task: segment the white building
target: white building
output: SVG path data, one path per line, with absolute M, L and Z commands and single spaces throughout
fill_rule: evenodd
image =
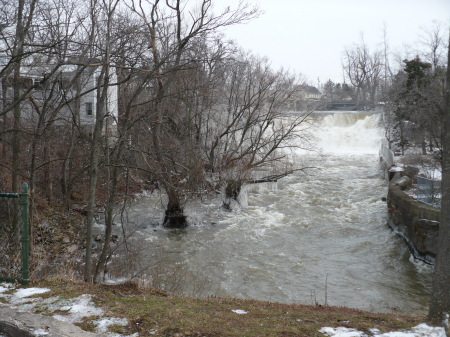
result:
M 28 58 L 26 63 L 21 67 L 20 86 L 21 94 L 26 94 L 21 100 L 22 124 L 26 126 L 37 125 L 39 118 L 45 118 L 45 122 L 57 125 L 63 125 L 69 123 L 75 123 L 84 129 L 91 130 L 95 122 L 98 94 L 98 88 L 103 89 L 98 83 L 101 73 L 101 66 L 97 63 L 92 62 L 91 65 L 84 65 L 66 64 L 59 66 L 42 62 L 39 58 Z M 0 107 L 0 111 L 10 110 L 13 99 L 14 88 L 13 73 L 5 71 L 9 58 L 0 54 Z M 110 66 L 110 84 L 107 88 L 107 95 L 104 114 L 108 117 L 105 124 L 115 129 L 118 118 L 118 93 L 117 76 L 114 68 Z M 6 116 L 11 115 L 12 111 L 7 111 Z

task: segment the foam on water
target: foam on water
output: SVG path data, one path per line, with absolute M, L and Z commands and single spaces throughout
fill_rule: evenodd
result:
M 321 123 L 318 131 L 319 139 L 319 147 L 323 153 L 344 154 L 363 154 L 378 153 L 380 141 L 382 136 L 378 126 L 379 120 L 379 115 L 375 115 L 343 113 L 336 113 L 331 115 L 325 116 Z

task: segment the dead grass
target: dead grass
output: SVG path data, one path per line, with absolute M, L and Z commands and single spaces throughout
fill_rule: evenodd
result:
M 371 335 L 369 329 L 378 328 L 381 332 L 396 331 L 410 328 L 424 321 L 425 317 L 404 316 L 395 313 L 387 314 L 373 313 L 342 307 L 294 305 L 229 298 L 212 297 L 203 299 L 177 296 L 156 289 L 139 289 L 135 283 L 130 282 L 125 284 L 112 286 L 47 280 L 33 283 L 33 286 L 50 287 L 52 291 L 40 296 L 60 296 L 64 298 L 75 297 L 86 293 L 91 294 L 96 305 L 104 309 L 106 315 L 121 318 L 127 318 L 130 323 L 126 326 L 111 326 L 110 331 L 125 334 L 139 332 L 139 336 L 203 336 L 207 337 L 220 336 L 293 336 L 324 337 L 318 330 L 324 326 L 353 328 Z M 83 321 L 80 326 L 87 330 L 93 330 L 92 320 L 98 317 L 91 317 Z M 249 312 L 241 315 L 234 313 L 235 308 Z

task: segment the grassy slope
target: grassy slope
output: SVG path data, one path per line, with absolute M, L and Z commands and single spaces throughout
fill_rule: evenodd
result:
M 57 281 L 39 281 L 32 286 L 47 287 L 52 289 L 48 296 L 74 297 L 87 293 L 92 295 L 96 305 L 103 308 L 107 317 L 126 317 L 129 322 L 128 326 L 114 326 L 109 330 L 124 334 L 139 332 L 141 336 L 280 336 L 324 336 L 317 331 L 324 326 L 336 327 L 341 326 L 352 328 L 369 333 L 369 329 L 377 328 L 384 332 L 410 328 L 424 321 L 425 317 L 411 317 L 395 314 L 378 314 L 340 307 L 294 305 L 229 298 L 209 298 L 201 299 L 171 295 L 161 291 L 152 289 L 138 289 L 134 283 L 113 286 Z M 97 317 L 90 317 L 80 324 L 82 328 L 89 330 L 93 328 L 92 320 Z M 231 311 L 235 309 L 242 309 L 249 313 L 240 315 Z

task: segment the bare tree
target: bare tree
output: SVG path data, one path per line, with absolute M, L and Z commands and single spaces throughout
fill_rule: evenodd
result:
M 442 194 L 438 246 L 438 250 L 436 260 L 431 298 L 428 317 L 429 323 L 436 326 L 445 326 L 448 336 L 450 332 L 449 320 L 450 310 L 450 87 L 450 47 L 448 53 L 446 83 L 447 87 L 446 94 L 446 106 L 443 118 L 443 149 L 442 172 Z
M 8 3 L 2 8 L 10 14 L 17 10 L 17 18 L 8 22 L 7 19 L 16 18 L 12 15 L 7 15 L 1 20 L 6 20 L 1 33 L 1 57 L 4 62 L 1 66 L 0 77 L 2 84 L 1 96 L 2 100 L 0 114 L 4 120 L 2 133 L 7 139 L 11 133 L 11 139 L 3 144 L 11 144 L 11 155 L 7 155 L 7 146 L 3 146 L 5 159 L 4 167 L 9 167 L 12 178 L 12 185 L 17 185 L 18 176 L 29 181 L 31 201 L 30 214 L 31 224 L 33 221 L 35 208 L 35 197 L 38 192 L 37 175 L 40 171 L 46 170 L 41 181 L 46 181 L 46 186 L 41 189 L 50 201 L 52 196 L 52 184 L 53 170 L 50 169 L 52 160 L 49 140 L 51 137 L 49 131 L 52 125 L 57 124 L 57 114 L 63 104 L 60 93 L 61 81 L 60 71 L 71 51 L 69 47 L 71 36 L 78 25 L 71 21 L 71 14 L 74 8 L 69 1 L 27 1 L 16 4 Z M 29 156 L 21 150 L 24 146 L 31 149 Z M 27 24 L 21 23 L 20 17 L 25 15 Z M 18 39 L 18 32 L 23 31 L 22 38 Z M 13 123 L 8 123 L 12 116 Z M 20 159 L 21 167 L 17 165 Z
M 375 105 L 382 75 L 383 68 L 382 55 L 380 51 L 371 52 L 369 48 L 362 38 L 361 44 L 355 44 L 350 50 L 349 48 L 345 49 L 342 63 L 345 75 L 350 82 L 356 89 L 356 97 L 354 97 L 358 104 L 360 109 L 372 109 Z
M 180 169 L 186 172 L 180 158 L 193 158 L 192 144 L 182 137 L 185 133 L 179 131 L 184 129 L 183 119 L 177 118 L 179 109 L 183 106 L 177 96 L 177 81 L 188 68 L 194 63 L 188 52 L 196 40 L 201 38 L 207 39 L 211 33 L 222 27 L 243 22 L 257 15 L 257 10 L 242 3 L 235 9 L 226 8 L 223 12 L 216 15 L 211 15 L 211 0 L 202 0 L 197 8 L 192 9 L 189 13 L 190 19 L 186 16 L 186 6 L 182 0 L 163 2 L 157 1 L 147 3 L 149 10 L 133 4 L 131 8 L 141 19 L 147 30 L 148 45 L 151 51 L 152 58 L 149 69 L 155 76 L 152 85 L 154 96 L 149 117 L 149 136 L 152 141 L 152 152 L 154 156 L 151 160 L 154 172 L 167 193 L 168 200 L 164 224 L 170 227 L 182 227 L 186 225 L 186 221 L 181 203 L 180 194 L 177 187 L 182 179 L 179 173 Z
M 20 82 L 21 84 L 21 71 L 23 58 L 25 57 L 24 46 L 28 32 L 32 24 L 36 4 L 37 0 L 32 0 L 28 1 L 24 0 L 18 0 L 17 9 L 14 25 L 15 23 L 15 31 L 14 38 L 10 47 L 11 55 L 9 64 L 1 72 L 8 75 L 8 67 L 13 74 L 13 123 L 11 145 L 12 143 L 12 161 L 11 165 L 12 183 L 11 189 L 17 193 L 19 190 L 19 169 L 20 141 L 21 113 L 21 108 L 22 92 Z
M 433 72 L 437 71 L 439 67 L 445 66 L 445 58 L 446 50 L 449 46 L 446 46 L 447 37 L 446 36 L 447 30 L 439 23 L 435 23 L 429 28 L 422 28 L 422 35 L 420 39 L 421 51 L 421 55 L 423 59 L 427 60 L 431 63 Z
M 223 98 L 221 104 L 215 105 L 210 112 L 210 121 L 214 121 L 215 125 L 209 129 L 206 153 L 210 167 L 220 174 L 221 179 L 225 185 L 225 206 L 229 207 L 232 200 L 237 198 L 243 184 L 256 179 L 262 180 L 267 179 L 271 176 L 280 176 L 291 170 L 280 164 L 286 165 L 286 153 L 282 148 L 289 147 L 290 141 L 299 136 L 296 132 L 300 124 L 305 122 L 307 114 L 302 114 L 289 118 L 286 115 L 288 104 L 292 98 L 298 95 L 299 86 L 296 77 L 282 71 L 274 72 L 267 61 L 246 55 L 241 55 L 228 65 L 222 94 Z M 254 173 L 257 168 L 261 175 L 256 178 Z
M 101 252 L 98 258 L 93 278 L 93 282 L 100 282 L 100 276 L 106 274 L 107 264 L 111 257 L 113 250 L 111 246 L 114 219 L 116 215 L 115 211 L 119 203 L 119 191 L 120 185 L 128 185 L 130 170 L 137 170 L 130 160 L 131 154 L 130 141 L 132 133 L 136 130 L 135 126 L 141 119 L 143 115 L 141 111 L 143 102 L 139 99 L 153 75 L 141 70 L 146 47 L 139 42 L 142 32 L 138 22 L 129 11 L 123 10 L 116 13 L 112 27 L 112 58 L 116 66 L 119 90 L 119 101 L 117 126 L 113 139 L 106 139 L 107 148 L 104 168 L 106 171 L 107 197 L 104 214 L 105 228 L 104 238 Z M 122 193 L 123 205 L 127 204 L 127 189 Z M 127 239 L 124 231 L 122 239 L 125 243 Z M 121 177 L 125 172 L 125 182 Z
M 382 46 L 383 66 L 382 84 L 381 95 L 384 103 L 387 99 L 388 89 L 392 82 L 394 76 L 391 65 L 391 60 L 392 56 L 389 42 L 387 28 L 386 24 L 384 24 L 382 29 L 383 39 L 381 43 Z
M 84 277 L 85 281 L 92 282 L 92 232 L 94 220 L 95 205 L 101 148 L 103 134 L 108 115 L 109 93 L 109 89 L 112 84 L 111 72 L 114 71 L 111 67 L 111 39 L 113 17 L 120 0 L 109 0 L 107 1 L 96 1 L 92 2 L 90 12 L 92 27 L 89 43 L 94 42 L 93 46 L 93 52 L 96 52 L 99 59 L 100 73 L 97 80 L 97 96 L 95 121 L 92 138 L 90 157 L 89 179 L 86 227 L 86 251 Z

